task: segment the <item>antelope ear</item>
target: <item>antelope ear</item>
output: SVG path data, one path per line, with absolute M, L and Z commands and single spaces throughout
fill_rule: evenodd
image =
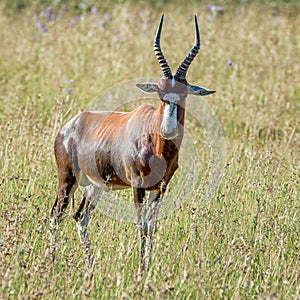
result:
M 199 86 L 189 85 L 188 86 L 188 94 L 192 94 L 198 96 L 205 96 L 210 94 L 215 93 L 215 91 L 211 91 Z
M 145 83 L 141 84 L 136 84 L 137 87 L 143 91 L 147 93 L 151 93 L 159 91 L 158 90 L 158 85 L 155 83 Z

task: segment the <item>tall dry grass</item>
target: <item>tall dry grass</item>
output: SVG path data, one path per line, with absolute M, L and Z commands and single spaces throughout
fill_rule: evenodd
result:
M 61 17 L 57 8 L 55 20 L 51 21 L 30 6 L 19 13 L 7 14 L 3 8 L 0 14 L 0 171 L 1 216 L 0 221 L 0 299 L 29 298 L 58 299 L 107 298 L 217 299 L 222 298 L 247 299 L 251 298 L 294 299 L 300 298 L 299 257 L 300 238 L 299 197 L 299 165 L 300 31 L 299 4 L 265 4 L 223 5 L 223 13 L 212 13 L 203 3 L 178 4 L 153 4 L 125 2 L 98 9 L 97 13 L 86 12 L 77 17 L 78 12 L 67 8 Z M 49 258 L 48 227 L 48 211 L 55 197 L 56 187 L 56 175 L 53 154 L 53 140 L 60 126 L 88 104 L 99 92 L 116 84 L 134 78 L 160 75 L 160 70 L 152 50 L 152 42 L 156 26 L 162 11 L 166 16 L 162 39 L 162 47 L 171 67 L 176 68 L 193 44 L 193 14 L 198 14 L 202 38 L 201 51 L 189 70 L 188 79 L 191 83 L 203 85 L 218 91 L 208 100 L 223 128 L 227 147 L 227 163 L 225 176 L 216 198 L 207 205 L 203 205 L 196 189 L 180 210 L 160 222 L 156 234 L 152 265 L 146 280 L 139 283 L 136 278 L 138 262 L 138 235 L 133 225 L 114 221 L 96 211 L 90 226 L 91 238 L 96 257 L 94 277 L 92 282 L 85 278 L 85 269 L 79 244 L 73 221 L 66 216 L 60 231 L 58 263 L 52 268 Z M 206 140 L 196 146 L 209 150 Z

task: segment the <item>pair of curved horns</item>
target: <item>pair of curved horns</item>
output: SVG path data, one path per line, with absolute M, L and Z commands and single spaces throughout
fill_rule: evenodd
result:
M 185 79 L 189 67 L 193 60 L 196 56 L 200 48 L 200 36 L 197 19 L 196 14 L 194 18 L 195 22 L 195 44 L 186 57 L 182 62 L 178 68 L 176 72 L 175 77 L 181 79 Z M 161 68 L 162 69 L 163 77 L 168 78 L 172 76 L 172 73 L 170 68 L 164 56 L 160 46 L 160 41 L 161 31 L 163 23 L 164 15 L 162 15 L 156 34 L 154 42 L 154 51 L 155 53 Z

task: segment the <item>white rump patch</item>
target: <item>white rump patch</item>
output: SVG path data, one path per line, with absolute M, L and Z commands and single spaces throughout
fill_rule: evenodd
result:
M 70 120 L 64 125 L 60 131 L 60 133 L 63 137 L 63 144 L 67 152 L 69 152 L 69 146 L 68 148 L 69 142 L 69 141 L 73 136 L 74 126 L 73 126 L 76 121 L 76 120 L 79 116 L 79 114 L 78 114 Z

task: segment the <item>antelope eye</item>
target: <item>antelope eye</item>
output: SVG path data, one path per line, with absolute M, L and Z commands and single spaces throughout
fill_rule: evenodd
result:
M 158 94 L 161 100 L 162 99 L 163 99 L 165 95 L 165 91 L 164 93 L 161 89 L 158 90 Z

